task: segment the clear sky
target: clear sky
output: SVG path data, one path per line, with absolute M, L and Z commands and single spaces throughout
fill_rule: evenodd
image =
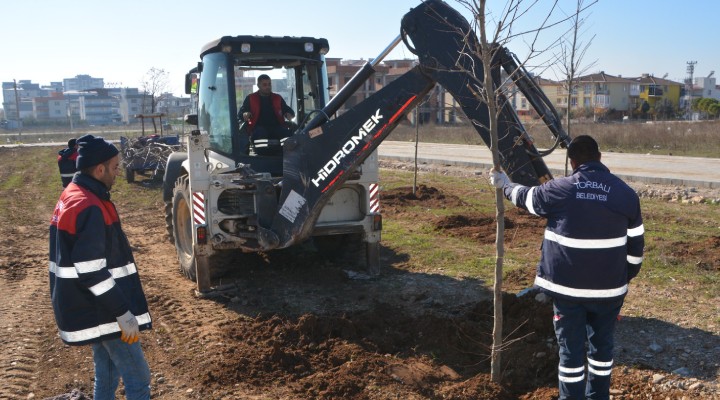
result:
M 200 48 L 211 40 L 224 35 L 276 35 L 326 37 L 330 43 L 329 57 L 364 59 L 375 57 L 399 34 L 401 17 L 411 8 L 419 4 L 419 0 L 291 0 L 250 1 L 246 0 L 134 0 L 112 1 L 84 0 L 6 0 L 0 6 L 0 81 L 29 80 L 42 85 L 83 74 L 104 79 L 106 85 L 137 88 L 149 68 L 163 69 L 169 73 L 171 91 L 181 95 L 184 74 L 197 63 Z M 681 2 L 674 0 L 600 0 L 590 8 L 581 39 L 585 41 L 596 35 L 584 60 L 597 62 L 586 74 L 604 70 L 607 74 L 631 77 L 646 73 L 680 82 L 686 77 L 687 61 L 696 61 L 695 76 L 705 76 L 720 66 L 720 53 L 712 44 L 717 31 L 716 18 L 720 13 L 720 1 L 712 0 Z M 516 31 L 539 26 L 551 0 L 538 0 L 533 10 L 522 17 Z M 574 10 L 576 0 L 560 0 L 560 9 L 550 20 L 556 22 Z M 503 0 L 487 0 L 490 17 L 501 15 L 507 2 Z M 518 38 L 507 45 L 520 56 L 526 52 L 528 38 Z M 413 54 L 400 46 L 390 58 L 414 58 Z M 552 41 L 558 37 L 559 30 L 542 32 L 543 40 Z M 454 0 L 446 1 L 469 18 L 470 13 Z M 552 73 L 545 72 L 542 77 L 556 79 Z M 537 0 L 524 0 L 522 4 L 531 5 Z

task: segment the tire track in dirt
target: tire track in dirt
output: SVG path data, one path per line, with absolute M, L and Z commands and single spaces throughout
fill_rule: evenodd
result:
M 156 217 L 164 212 L 159 208 L 155 210 L 136 210 L 125 213 L 124 228 L 132 246 L 153 320 L 153 330 L 141 333 L 141 339 L 153 376 L 153 399 L 184 399 L 203 398 L 207 395 L 196 378 L 201 376 L 202 372 L 199 368 L 209 348 L 222 346 L 222 327 L 238 321 L 238 315 L 229 311 L 215 301 L 196 297 L 194 293 L 195 285 L 180 274 L 174 247 L 168 240 L 162 220 Z M 189 369 L 195 372 L 188 376 Z
M 0 342 L 0 384 L 0 399 L 26 399 L 36 388 L 36 379 L 39 370 L 38 366 L 42 359 L 42 341 L 46 319 L 52 319 L 52 309 L 49 301 L 46 273 L 47 258 L 42 252 L 41 239 L 30 235 L 25 227 L 16 227 L 9 235 L 5 235 L 0 246 L 7 249 L 11 248 L 17 250 L 0 259 L 0 293 L 4 294 L 0 306 L 0 331 L 5 339 Z M 10 259 L 15 254 L 24 254 L 22 259 Z

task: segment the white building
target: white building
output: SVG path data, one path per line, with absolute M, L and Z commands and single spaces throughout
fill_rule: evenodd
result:
M 103 78 L 94 78 L 89 75 L 78 75 L 73 78 L 67 78 L 63 79 L 63 87 L 64 91 L 83 91 L 87 90 L 100 89 L 104 88 L 104 82 Z

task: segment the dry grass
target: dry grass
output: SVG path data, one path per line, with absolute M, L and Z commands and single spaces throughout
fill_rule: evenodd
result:
M 576 122 L 570 125 L 570 136 L 589 134 L 597 139 L 602 151 L 606 151 L 644 154 L 649 153 L 658 154 L 720 158 L 720 121 L 701 121 L 697 122 L 676 121 L 672 122 L 643 123 L 637 122 L 611 123 Z M 482 144 L 481 138 L 470 125 L 443 126 L 429 125 L 420 126 L 417 132 L 420 141 L 438 143 Z M 537 148 L 549 148 L 553 142 L 553 136 L 541 121 L 532 120 L 525 123 L 525 127 L 535 141 Z M 410 141 L 415 140 L 416 128 L 408 125 L 402 125 L 397 127 L 390 136 L 389 140 Z

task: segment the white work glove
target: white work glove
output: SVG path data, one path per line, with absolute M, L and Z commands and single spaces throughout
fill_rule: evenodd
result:
M 133 314 L 129 311 L 120 316 L 116 318 L 118 323 L 121 330 L 121 340 L 129 344 L 133 344 L 139 340 L 139 328 L 137 320 Z
M 490 174 L 490 183 L 497 188 L 503 189 L 507 185 L 511 183 L 508 177 L 504 172 L 500 171 L 496 171 L 495 169 L 491 169 Z

